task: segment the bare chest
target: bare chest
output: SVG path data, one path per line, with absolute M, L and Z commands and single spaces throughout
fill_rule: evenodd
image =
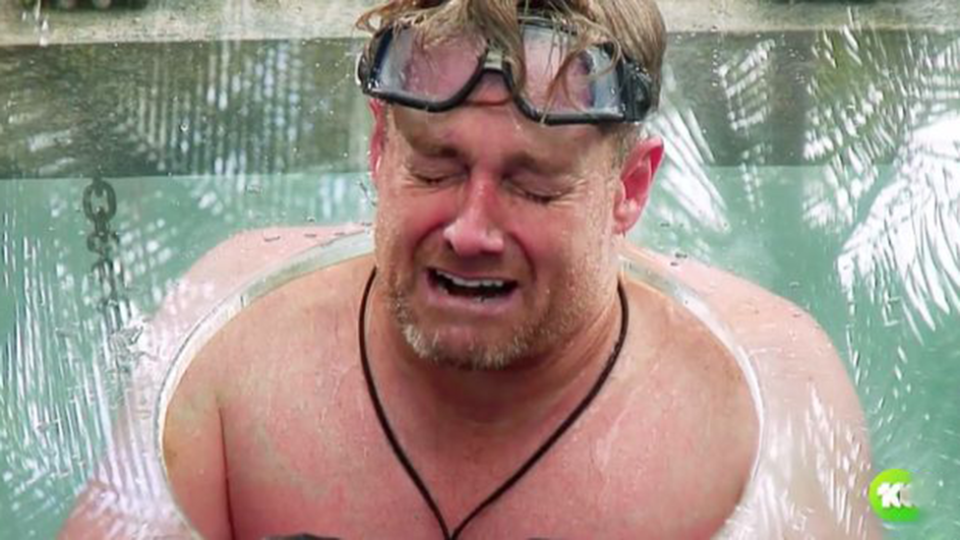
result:
M 337 538 L 443 539 L 439 520 L 388 442 L 375 415 L 359 369 L 349 368 L 288 378 L 283 386 L 262 385 L 259 398 L 223 412 L 230 512 L 237 539 L 304 533 Z M 636 399 L 600 399 L 516 484 L 466 524 L 459 538 L 626 538 L 709 537 L 733 508 L 745 477 L 737 471 L 724 478 L 714 477 L 722 465 L 710 460 L 713 441 L 697 439 L 676 408 L 676 399 L 649 397 L 643 407 Z M 527 459 L 527 453 L 494 448 L 490 451 L 510 457 L 489 465 L 449 460 L 440 465 L 410 452 L 409 463 L 417 470 L 451 533 Z M 401 444 L 408 434 L 398 433 Z M 704 504 L 716 509 L 703 512 Z

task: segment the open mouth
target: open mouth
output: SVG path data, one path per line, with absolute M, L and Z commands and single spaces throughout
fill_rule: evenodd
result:
M 449 295 L 483 301 L 506 297 L 518 286 L 517 282 L 512 280 L 488 279 L 469 279 L 453 275 L 440 270 L 432 268 L 428 270 L 431 283 L 441 289 Z

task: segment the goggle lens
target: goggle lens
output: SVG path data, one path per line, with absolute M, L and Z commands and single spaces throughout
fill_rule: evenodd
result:
M 572 36 L 541 27 L 527 26 L 523 31 L 524 56 L 527 68 L 526 86 L 523 96 L 538 113 L 552 115 L 594 114 L 613 115 L 620 113 L 620 98 L 615 67 L 609 54 L 595 47 L 588 48 L 571 58 L 562 78 L 559 78 L 564 61 L 573 49 L 575 44 Z
M 646 111 L 647 81 L 631 79 L 632 88 L 620 80 L 621 70 L 607 48 L 599 46 L 588 47 L 567 60 L 575 45 L 575 36 L 547 24 L 522 23 L 523 52 L 526 69 L 525 84 L 518 94 L 517 105 L 531 119 L 553 123 L 588 123 L 637 121 Z M 384 33 L 368 52 L 371 57 L 362 57 L 358 74 L 366 93 L 407 106 L 430 111 L 448 110 L 460 104 L 470 93 L 483 72 L 491 70 L 501 72 L 508 87 L 513 91 L 517 90 L 513 71 L 496 48 L 489 48 L 482 37 L 465 35 L 439 40 L 427 40 L 413 27 L 395 27 Z M 637 99 L 634 93 L 644 99 L 640 106 L 629 101 Z
M 462 38 L 447 39 L 439 42 L 427 43 L 414 31 L 410 29 L 394 33 L 392 41 L 387 46 L 379 74 L 380 83 L 384 89 L 412 99 L 421 99 L 433 103 L 441 103 L 453 98 L 471 81 L 486 47 L 481 40 Z

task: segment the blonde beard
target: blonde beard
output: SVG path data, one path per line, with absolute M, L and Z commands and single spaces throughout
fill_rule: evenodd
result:
M 529 338 L 525 335 L 516 334 L 505 346 L 482 346 L 475 343 L 471 345 L 465 353 L 457 355 L 446 350 L 440 340 L 440 336 L 436 332 L 430 340 L 416 324 L 412 323 L 403 324 L 402 330 L 405 340 L 418 356 L 439 366 L 451 367 L 456 369 L 470 371 L 501 371 L 513 364 L 516 359 L 522 356 L 529 347 Z
M 582 301 L 560 305 L 554 302 L 542 316 L 521 325 L 502 343 L 469 343 L 465 350 L 459 348 L 455 351 L 444 342 L 440 332 L 431 333 L 423 328 L 410 308 L 406 296 L 395 281 L 388 278 L 386 283 L 391 313 L 405 340 L 417 356 L 436 365 L 471 371 L 499 371 L 508 369 L 524 359 L 542 354 L 567 342 L 578 327 L 583 325 L 589 318 L 582 315 L 589 312 Z M 559 294 L 557 298 L 585 298 L 583 294 L 575 295 L 569 294 Z M 569 282 L 565 289 L 571 289 Z M 590 288 L 596 288 L 596 283 Z
M 388 306 L 399 331 L 408 345 L 418 357 L 437 365 L 472 371 L 494 371 L 508 369 L 524 359 L 562 348 L 577 330 L 589 323 L 591 313 L 600 313 L 599 299 L 603 298 L 607 280 L 597 279 L 579 283 L 573 276 L 602 276 L 612 260 L 616 260 L 615 249 L 603 250 L 604 255 L 597 257 L 579 256 L 568 272 L 561 288 L 551 292 L 557 298 L 573 299 L 562 302 L 549 301 L 547 311 L 535 320 L 522 324 L 504 344 L 474 343 L 468 345 L 467 350 L 454 351 L 444 343 L 439 332 L 428 333 L 417 320 L 398 276 L 381 263 L 389 259 L 386 255 L 392 239 L 383 232 L 392 230 L 388 223 L 378 223 L 375 232 L 376 255 L 377 265 L 383 270 Z

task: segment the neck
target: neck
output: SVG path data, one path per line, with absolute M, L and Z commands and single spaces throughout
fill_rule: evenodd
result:
M 534 356 L 526 358 L 501 371 L 470 371 L 436 364 L 417 356 L 403 338 L 388 308 L 387 301 L 376 286 L 370 300 L 370 318 L 367 326 L 371 353 L 370 360 L 378 385 L 386 395 L 385 400 L 397 404 L 390 408 L 422 427 L 432 424 L 435 429 L 467 439 L 481 437 L 487 440 L 498 435 L 509 438 L 521 430 L 529 432 L 531 426 L 542 426 L 548 418 L 567 414 L 595 383 L 607 364 L 620 332 L 620 307 L 614 290 L 597 305 L 595 316 L 584 318 L 588 323 L 573 331 L 567 339 Z

